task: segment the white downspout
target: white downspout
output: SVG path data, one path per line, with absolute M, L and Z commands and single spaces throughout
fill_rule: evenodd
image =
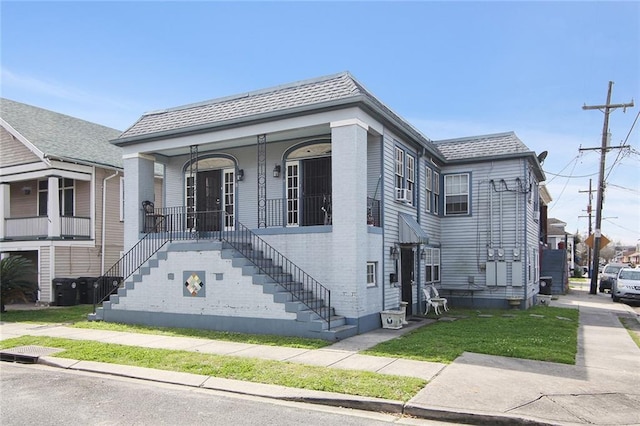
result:
M 106 216 L 106 185 L 107 181 L 119 175 L 118 169 L 114 174 L 107 177 L 103 179 L 102 196 L 102 220 L 101 227 L 102 225 L 101 240 L 101 277 L 105 272 L 105 248 Z

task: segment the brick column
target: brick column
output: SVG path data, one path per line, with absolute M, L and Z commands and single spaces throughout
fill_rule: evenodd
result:
M 138 153 L 123 156 L 124 164 L 124 191 L 125 195 L 124 206 L 124 251 L 126 252 L 136 244 L 143 229 L 142 202 L 147 200 L 155 203 L 154 194 L 154 156 Z
M 332 237 L 334 277 L 331 283 L 333 297 L 332 304 L 340 314 L 349 317 L 358 317 L 363 313 L 364 307 L 361 301 L 363 296 L 362 292 L 366 289 L 367 235 L 366 215 L 367 211 L 367 124 L 357 119 L 331 122 L 332 156 Z

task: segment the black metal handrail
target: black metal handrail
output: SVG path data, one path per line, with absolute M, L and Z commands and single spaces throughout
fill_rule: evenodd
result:
M 226 242 L 248 259 L 263 273 L 270 277 L 291 294 L 294 298 L 302 303 L 327 323 L 329 330 L 331 326 L 331 295 L 329 290 L 244 225 L 235 220 L 235 229 L 220 231 L 220 239 Z
M 117 292 L 118 288 L 169 241 L 208 238 L 224 241 L 249 260 L 264 274 L 268 276 L 327 323 L 329 330 L 331 326 L 331 296 L 329 290 L 244 225 L 223 211 L 192 211 L 184 207 L 154 209 L 153 213 L 143 213 L 146 234 L 103 275 L 94 282 L 94 314 L 98 305 Z
M 126 253 L 108 270 L 93 283 L 94 293 L 94 314 L 96 310 L 96 305 L 102 303 L 118 290 L 126 280 L 132 275 L 171 239 L 171 232 L 165 230 L 161 232 L 147 233 Z

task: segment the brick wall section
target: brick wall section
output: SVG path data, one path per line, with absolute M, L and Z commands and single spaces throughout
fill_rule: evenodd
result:
M 127 290 L 125 297 L 120 297 L 118 303 L 110 305 L 112 310 L 122 310 L 221 316 L 251 318 L 282 319 L 295 320 L 296 314 L 285 312 L 285 305 L 281 303 L 273 303 L 273 294 L 264 294 L 262 285 L 253 284 L 251 276 L 242 275 L 242 268 L 233 268 L 231 259 L 222 259 L 220 250 L 170 251 L 166 260 L 160 262 L 157 268 L 152 268 L 150 275 L 144 277 L 144 281 L 136 283 L 134 289 Z M 205 297 L 184 296 L 183 272 L 205 271 L 204 281 Z

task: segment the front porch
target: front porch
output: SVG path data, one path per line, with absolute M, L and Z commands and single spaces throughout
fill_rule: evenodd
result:
M 188 206 L 172 207 L 155 207 L 149 202 L 144 202 L 141 211 L 142 233 L 174 232 L 179 233 L 208 232 L 232 229 L 235 214 L 222 210 L 210 210 L 198 211 Z M 303 197 L 294 201 L 285 199 L 267 199 L 266 218 L 263 228 L 269 228 L 327 226 L 332 225 L 331 204 L 331 195 Z M 380 200 L 367 198 L 367 215 L 361 219 L 370 226 L 380 227 Z M 293 210 L 289 208 L 294 204 L 301 208 Z M 256 228 L 260 228 L 260 224 L 256 224 Z

